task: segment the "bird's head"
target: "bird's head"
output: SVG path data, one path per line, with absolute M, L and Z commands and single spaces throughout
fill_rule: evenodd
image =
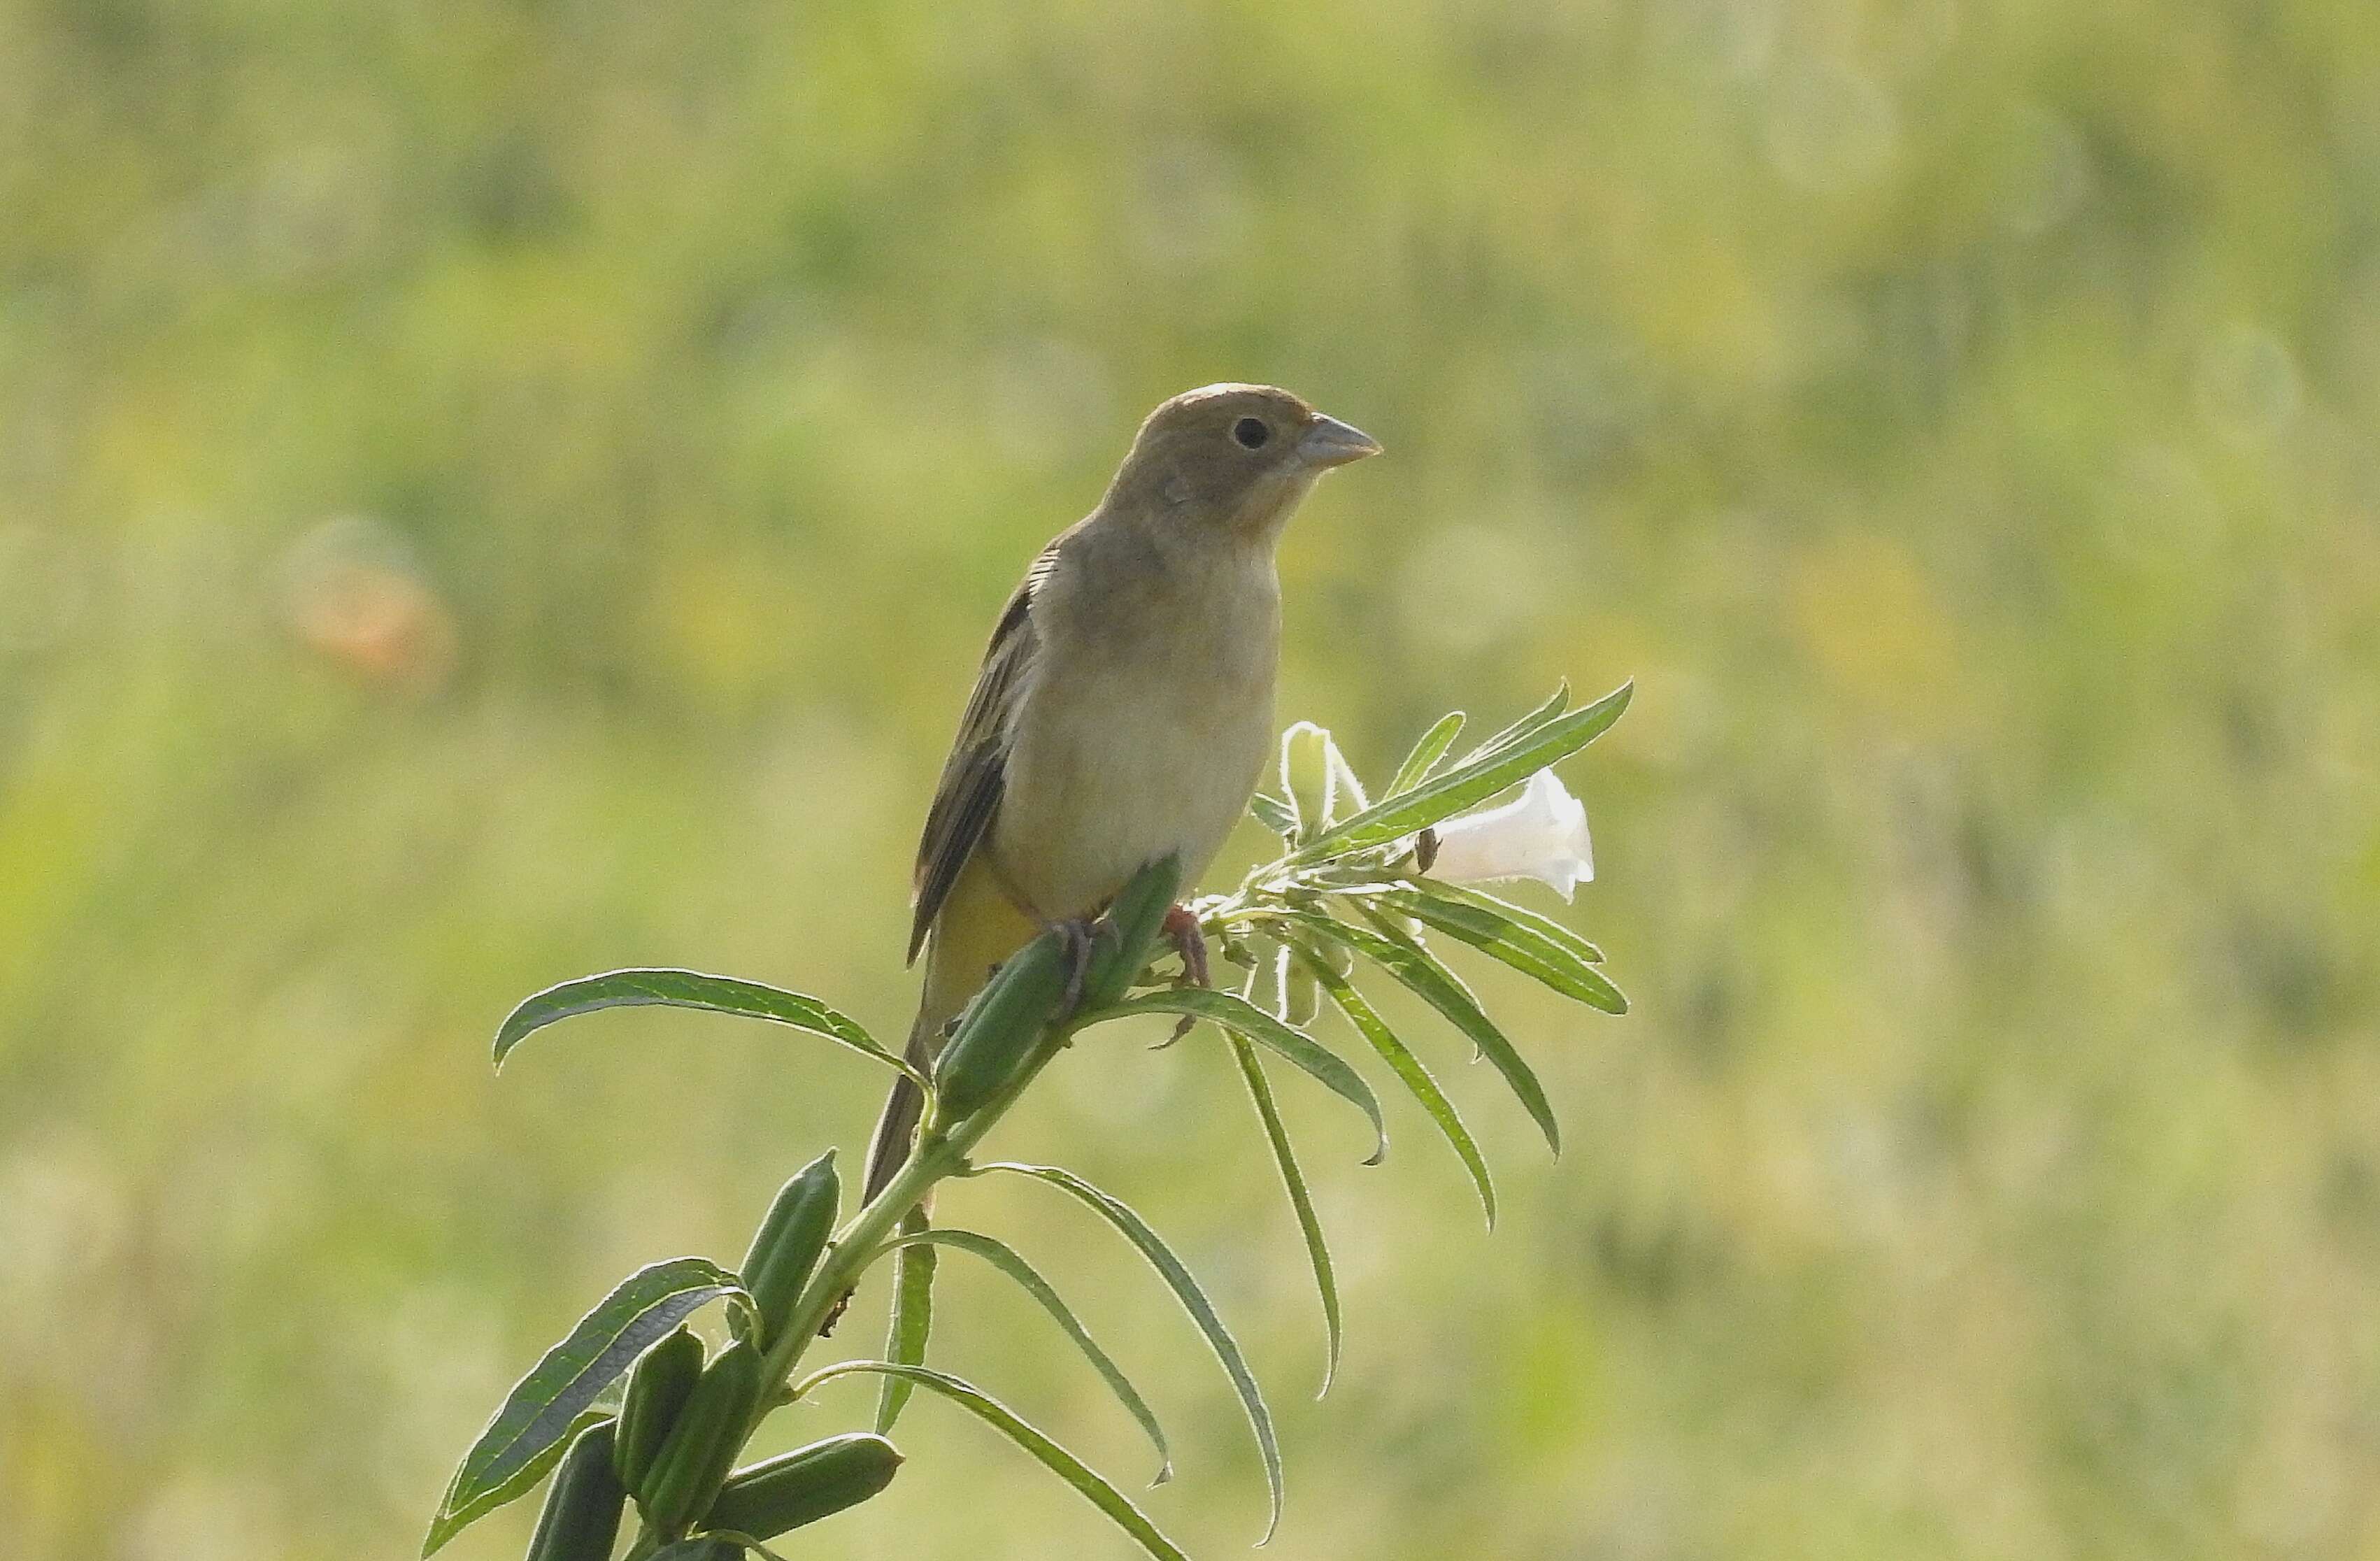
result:
M 1196 527 L 1201 532 L 1270 544 L 1290 514 L 1324 471 L 1379 453 L 1380 444 L 1350 425 L 1322 414 L 1299 396 L 1276 387 L 1226 382 L 1186 392 L 1161 404 L 1144 422 L 1109 491 L 1108 507 L 1124 506 L 1171 529 Z

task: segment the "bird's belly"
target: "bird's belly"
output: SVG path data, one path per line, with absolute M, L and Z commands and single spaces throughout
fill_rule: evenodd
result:
M 1141 865 L 1171 852 L 1181 853 L 1186 888 L 1207 868 L 1245 805 L 1269 743 L 1272 681 L 1269 656 L 1259 668 L 1208 661 L 1193 668 L 1133 664 L 1066 676 L 1065 686 L 1038 686 L 1021 712 L 994 839 L 995 854 L 1010 886 L 1045 918 L 1087 914 L 1111 897 Z

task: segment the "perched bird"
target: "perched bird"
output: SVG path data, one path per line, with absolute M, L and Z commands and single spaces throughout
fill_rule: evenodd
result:
M 1143 865 L 1178 852 L 1186 884 L 1206 869 L 1248 801 L 1270 743 L 1281 619 L 1274 547 L 1289 516 L 1324 471 L 1378 453 L 1377 442 L 1280 388 L 1227 382 L 1175 395 L 1148 417 L 1098 507 L 1040 551 L 998 620 L 926 821 L 915 867 L 910 960 L 926 953 L 922 998 L 906 1047 L 912 1064 L 929 1067 L 949 1024 L 996 967 L 1042 930 L 1097 914 Z M 872 1140 L 865 1195 L 873 1199 L 907 1157 L 922 1102 L 915 1084 L 898 1081 Z M 1203 946 L 1177 906 L 1173 925 L 1201 974 Z

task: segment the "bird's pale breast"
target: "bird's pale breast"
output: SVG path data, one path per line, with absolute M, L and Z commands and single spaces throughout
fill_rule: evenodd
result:
M 1268 551 L 1218 558 L 1208 567 L 1155 576 L 1128 598 L 1091 597 L 1082 578 L 1062 569 L 1036 602 L 1036 623 L 1045 640 L 1031 686 L 1018 706 L 1002 804 L 991 844 L 1007 880 L 1045 917 L 1086 914 L 1112 895 L 1148 860 L 1178 850 L 1191 882 L 1207 868 L 1243 810 L 1269 746 L 1279 635 L 1279 592 Z

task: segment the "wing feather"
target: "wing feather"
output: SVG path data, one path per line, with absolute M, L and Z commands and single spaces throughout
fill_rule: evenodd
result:
M 914 962 L 949 895 L 996 817 L 1003 790 L 1014 707 L 1028 686 L 1039 643 L 1032 619 L 1033 595 L 1055 566 L 1059 546 L 1055 541 L 1038 557 L 1007 604 L 994 630 L 926 820 L 914 869 L 914 917 L 907 958 Z

